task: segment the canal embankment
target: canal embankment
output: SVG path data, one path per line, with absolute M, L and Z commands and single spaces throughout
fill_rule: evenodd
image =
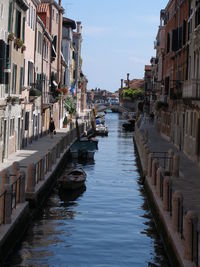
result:
M 145 117 L 140 117 L 136 124 L 134 135 L 134 140 L 140 160 L 141 169 L 144 179 L 144 185 L 148 194 L 155 220 L 160 230 L 163 239 L 169 253 L 176 261 L 175 265 L 187 267 L 194 266 L 199 266 L 199 211 L 200 181 L 199 183 L 200 172 L 199 168 L 171 143 L 170 143 L 157 132 L 154 124 Z
M 52 138 L 48 135 L 39 139 L 28 146 L 24 149 L 12 154 L 4 163 L 0 164 L 0 188 L 1 192 L 0 197 L 0 261 L 1 265 L 23 235 L 29 224 L 29 221 L 32 217 L 42 205 L 49 194 L 56 181 L 56 174 L 61 171 L 63 162 L 65 161 L 69 151 L 70 146 L 77 140 L 77 132 L 81 135 L 92 128 L 89 120 L 79 123 L 79 131 L 75 128 L 65 128 L 57 130 L 56 135 Z

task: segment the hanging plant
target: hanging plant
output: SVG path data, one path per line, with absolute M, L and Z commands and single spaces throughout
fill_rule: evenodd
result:
M 67 112 L 68 110 L 68 113 L 72 116 L 75 112 L 75 107 L 74 102 L 72 97 L 68 97 L 64 100 L 63 105 L 64 103 L 64 108 L 65 108 Z

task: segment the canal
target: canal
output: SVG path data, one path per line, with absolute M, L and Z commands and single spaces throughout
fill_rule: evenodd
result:
M 156 230 L 143 188 L 140 182 L 140 176 L 136 162 L 136 155 L 134 149 L 133 138 L 133 133 L 126 133 L 122 131 L 122 121 L 117 113 L 108 113 L 105 120 L 109 130 L 109 137 L 99 137 L 99 149 L 96 154 L 93 162 L 77 162 L 76 165 L 84 168 L 87 174 L 86 190 L 75 194 L 67 195 L 55 188 L 48 200 L 44 208 L 30 226 L 22 243 L 11 256 L 8 261 L 6 266 L 63 266 L 76 267 L 111 266 L 115 267 L 127 266 L 136 267 L 153 266 L 170 267 L 161 241 Z M 70 163 L 65 163 L 67 168 Z

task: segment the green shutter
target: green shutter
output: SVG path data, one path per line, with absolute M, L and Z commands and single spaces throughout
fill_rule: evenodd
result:
M 22 36 L 22 40 L 24 44 L 25 38 L 25 17 L 23 17 L 23 23 Z

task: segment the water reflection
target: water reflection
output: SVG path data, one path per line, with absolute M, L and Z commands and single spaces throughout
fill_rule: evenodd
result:
M 61 200 L 62 202 L 63 200 L 63 205 L 62 203 L 60 204 L 64 206 L 68 205 L 72 205 L 75 200 L 79 197 L 83 195 L 83 194 L 86 190 L 86 186 L 84 186 L 76 190 L 72 191 L 68 190 L 64 190 L 61 188 L 59 189 L 59 193 L 58 193 Z

